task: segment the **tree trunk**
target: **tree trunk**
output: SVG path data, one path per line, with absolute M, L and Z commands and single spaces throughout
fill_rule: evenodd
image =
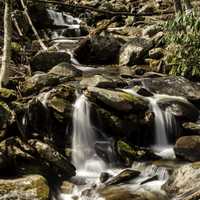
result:
M 181 0 L 173 0 L 174 4 L 175 12 L 178 13 L 182 13 L 182 9 Z
M 12 9 L 12 0 L 5 0 L 4 18 L 4 46 L 3 51 L 2 64 L 0 74 L 0 89 L 3 85 L 7 84 L 8 80 L 8 74 L 11 57 L 11 47 L 12 29 L 11 15 Z

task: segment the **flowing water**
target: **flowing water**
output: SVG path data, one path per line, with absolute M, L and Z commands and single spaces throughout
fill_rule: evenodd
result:
M 72 157 L 72 161 L 76 168 L 78 172 L 78 173 L 82 173 L 82 171 L 92 172 L 96 173 L 95 172 L 99 173 L 99 171 L 103 171 L 105 167 L 105 165 L 103 161 L 99 158 L 95 152 L 95 144 L 97 140 L 97 137 L 90 120 L 90 105 L 87 99 L 84 95 L 80 95 L 77 99 L 74 105 L 73 120 L 73 127 L 72 150 L 73 148 Z
M 78 18 L 74 18 L 74 17 L 63 12 L 58 12 L 54 10 L 50 9 L 47 9 L 47 12 L 50 18 L 53 22 L 53 25 L 58 28 L 51 32 L 51 39 L 63 38 L 64 36 L 64 34 L 69 34 L 71 30 L 73 33 L 73 35 L 78 36 L 76 37 L 80 36 L 80 22 L 81 22 Z M 66 35 L 69 36 L 71 35 Z

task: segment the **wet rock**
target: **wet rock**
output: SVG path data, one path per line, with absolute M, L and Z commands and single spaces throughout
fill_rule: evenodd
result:
M 67 120 L 71 119 L 72 115 L 73 107 L 73 103 L 75 100 L 75 90 L 74 85 L 66 84 L 62 84 L 60 85 L 59 85 L 55 88 L 54 88 L 49 97 L 46 104 L 47 104 L 47 106 L 52 112 L 54 116 L 58 121 L 66 123 Z
M 188 132 L 191 134 L 196 135 L 200 135 L 200 123 L 198 122 L 199 123 L 190 122 L 186 122 L 182 124 L 183 128 Z
M 70 58 L 71 59 L 69 54 L 65 52 L 53 51 L 42 51 L 38 53 L 32 58 L 30 65 L 31 65 L 31 70 L 34 71 L 41 71 L 46 72 L 53 67 L 58 64 L 62 62 L 70 62 Z
M 136 38 L 133 38 L 128 42 L 124 44 L 121 48 L 119 58 L 119 64 L 123 65 L 127 65 L 131 66 L 140 62 L 144 59 L 144 57 L 147 53 L 152 47 L 153 44 L 152 44 L 151 40 L 149 40 L 144 38 L 138 37 L 134 37 Z
M 156 25 L 152 25 L 150 26 L 146 26 L 148 27 L 144 28 L 143 32 L 143 36 L 147 36 L 152 37 L 162 30 L 162 28 L 160 26 Z
M 83 87 L 87 87 L 89 86 L 103 88 L 116 88 L 127 84 L 122 81 L 123 80 L 108 77 L 100 75 L 96 75 L 92 77 L 86 77 L 81 80 L 80 85 Z
M 164 55 L 164 50 L 161 48 L 153 48 L 155 49 L 151 49 L 149 52 L 149 57 L 153 59 L 159 59 L 163 57 Z
M 130 145 L 121 140 L 120 139 L 117 143 L 116 148 L 117 148 L 117 152 L 121 159 L 124 163 L 125 164 L 129 166 L 131 165 L 133 161 L 138 160 L 142 161 L 143 160 L 155 160 L 160 158 L 160 157 L 154 154 L 150 149 L 138 147 L 136 146 Z
M 8 106 L 5 102 L 0 101 L 0 142 L 3 138 L 4 140 L 4 138 L 6 134 L 6 129 L 8 125 L 13 123 L 15 119 L 15 115 L 14 113 Z
M 196 83 L 190 81 L 183 77 L 179 76 L 168 76 L 166 77 L 162 77 L 154 79 L 145 79 L 144 82 L 145 84 L 151 92 L 157 93 L 160 94 L 167 94 L 173 96 L 180 96 L 184 97 L 189 100 L 196 102 L 200 100 L 200 85 Z M 184 88 L 183 86 L 184 84 Z
M 100 175 L 100 182 L 103 183 L 107 181 L 110 177 L 112 177 L 112 175 L 110 175 L 110 174 L 106 172 L 102 172 Z
M 54 86 L 60 83 L 60 77 L 56 75 L 50 74 L 41 73 L 39 74 L 35 74 L 35 75 L 31 77 L 26 79 L 25 82 L 22 83 L 21 86 L 22 93 L 25 95 L 29 95 L 33 93 L 38 93 L 41 88 L 48 86 Z
M 200 161 L 200 136 L 183 136 L 178 139 L 174 148 L 175 153 L 177 157 L 183 158 L 190 161 Z
M 106 186 L 118 184 L 123 183 L 127 181 L 131 181 L 130 180 L 135 178 L 139 176 L 140 172 L 135 170 L 127 169 L 125 169 L 125 170 L 121 172 L 117 175 L 113 177 L 106 182 L 105 183 Z
M 0 88 L 0 99 L 4 101 L 12 101 L 17 99 L 17 95 L 15 91 L 10 89 L 4 88 Z
M 168 180 L 162 187 L 172 199 L 173 196 L 175 199 L 188 200 L 200 199 L 200 194 L 199 190 L 200 186 L 200 175 L 199 177 L 200 171 L 200 164 L 199 162 L 195 162 L 197 163 L 189 164 L 185 165 L 175 170 Z
M 122 66 L 121 68 L 120 66 L 120 76 L 123 78 L 133 78 L 133 73 L 130 67 L 126 66 Z
M 76 48 L 74 52 L 78 61 L 83 64 L 113 64 L 117 63 L 117 57 L 119 53 L 120 45 L 120 44 L 116 38 L 109 36 L 101 36 L 95 35 L 83 41 L 78 48 Z
M 50 74 L 54 74 L 59 76 L 63 76 L 68 78 L 77 77 L 75 76 L 79 76 L 83 73 L 82 72 L 74 67 L 73 66 L 71 63 L 63 62 L 55 66 L 51 69 L 50 70 L 48 73 Z
M 192 104 L 188 102 L 181 99 L 170 99 L 170 97 L 165 97 L 159 101 L 159 106 L 169 114 L 174 116 L 178 119 L 182 121 L 195 121 L 198 119 L 199 115 L 199 110 Z
M 39 175 L 30 175 L 22 178 L 12 179 L 0 179 L 0 190 L 1 198 L 5 200 L 15 199 L 38 200 L 48 200 L 49 198 L 49 191 L 50 191 L 46 181 L 45 178 Z
M 52 164 L 52 166 L 58 169 L 58 171 L 64 172 L 66 175 L 70 177 L 75 175 L 75 167 L 70 163 L 69 159 L 61 154 L 51 146 L 42 142 L 38 140 L 29 140 L 29 144 L 35 149 L 40 158 Z
M 118 111 L 127 112 L 133 110 L 146 110 L 147 108 L 147 102 L 138 97 L 136 97 L 126 93 L 118 91 L 114 91 L 100 88 L 94 87 L 88 87 L 88 91 L 90 96 L 97 99 L 98 100 L 109 106 Z
M 110 186 L 99 190 L 100 195 L 106 200 L 159 200 L 166 200 L 168 199 L 164 194 L 146 189 L 141 187 L 136 190 L 129 189 L 129 188 L 114 186 Z
M 75 186 L 74 184 L 68 181 L 63 181 L 60 187 L 60 191 L 61 193 L 70 194 L 72 193 Z

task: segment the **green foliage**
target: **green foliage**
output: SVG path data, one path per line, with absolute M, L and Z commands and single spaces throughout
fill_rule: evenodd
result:
M 164 38 L 165 41 L 168 46 L 167 50 L 166 61 L 171 67 L 169 73 L 175 75 L 180 75 L 185 76 L 189 78 L 200 78 L 200 19 L 194 14 L 187 15 L 185 14 L 178 14 L 174 19 L 169 21 L 165 23 L 164 27 L 166 31 L 166 34 Z

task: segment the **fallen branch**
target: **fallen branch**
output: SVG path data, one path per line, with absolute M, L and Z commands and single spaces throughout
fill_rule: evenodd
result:
M 96 12 L 109 15 L 114 16 L 120 15 L 129 16 L 153 16 L 158 15 L 171 14 L 175 12 L 157 12 L 147 13 L 143 13 L 139 14 L 135 12 L 121 12 L 111 11 L 99 9 L 89 6 L 77 4 L 70 4 L 61 2 L 53 1 L 49 1 L 39 0 L 36 2 L 47 3 L 58 5 L 66 6 L 66 7 L 86 10 L 90 10 Z

